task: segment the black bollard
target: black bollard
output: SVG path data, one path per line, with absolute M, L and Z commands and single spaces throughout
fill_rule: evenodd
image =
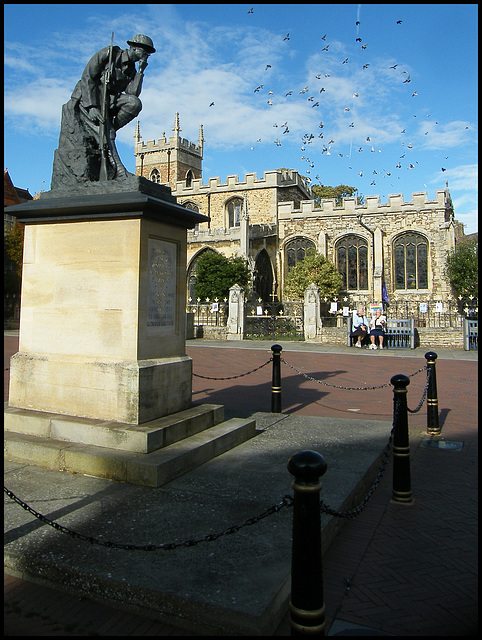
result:
M 291 628 L 291 635 L 325 635 L 325 609 L 323 588 L 320 507 L 321 476 L 326 472 L 327 464 L 321 455 L 312 451 L 303 451 L 295 454 L 288 460 L 288 470 L 296 478 L 291 485 L 294 491 L 293 514 L 290 618 Z
M 271 413 L 281 413 L 281 359 L 280 354 L 283 348 L 278 344 L 274 344 L 271 348 L 273 356 L 272 384 L 271 405 Z
M 441 431 L 439 424 L 439 417 L 437 391 L 436 372 L 435 362 L 438 356 L 435 352 L 427 352 L 425 356 L 427 363 L 428 373 L 430 374 L 430 378 L 427 393 L 427 433 L 430 435 L 440 435 Z
M 403 503 L 412 503 L 410 468 L 410 458 L 407 403 L 407 387 L 410 383 L 409 378 L 402 374 L 397 374 L 391 378 L 390 382 L 394 387 L 394 408 L 393 439 L 392 452 L 393 450 L 393 474 L 392 501 Z

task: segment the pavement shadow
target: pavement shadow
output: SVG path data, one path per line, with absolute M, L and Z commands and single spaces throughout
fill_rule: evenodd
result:
M 261 384 L 253 384 L 249 385 L 235 384 L 218 389 L 207 384 L 202 390 L 198 389 L 193 392 L 193 399 L 197 402 L 207 401 L 211 403 L 224 405 L 226 418 L 234 417 L 245 418 L 257 412 L 271 412 L 272 379 Z M 293 413 L 319 401 L 331 393 L 328 387 L 320 386 L 319 390 L 301 386 L 308 381 L 304 377 L 298 374 L 282 376 L 281 388 L 281 408 L 283 413 Z M 323 371 L 305 372 L 306 375 L 317 380 L 328 380 L 340 374 L 345 374 L 345 369 L 335 371 Z M 207 398 L 199 399 L 201 394 L 207 394 Z

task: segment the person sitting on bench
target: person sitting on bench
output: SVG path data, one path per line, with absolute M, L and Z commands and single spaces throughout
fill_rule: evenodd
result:
M 364 316 L 364 307 L 360 307 L 355 311 L 353 313 L 352 330 L 351 337 L 356 337 L 355 347 L 361 348 L 363 339 L 367 335 L 369 326 L 369 320 Z
M 380 349 L 383 349 L 383 341 L 385 332 L 386 320 L 386 316 L 382 314 L 381 310 L 377 308 L 376 315 L 371 319 L 370 326 L 370 337 L 371 343 L 368 349 L 377 349 L 377 345 L 375 343 L 375 339 L 377 335 L 379 339 Z

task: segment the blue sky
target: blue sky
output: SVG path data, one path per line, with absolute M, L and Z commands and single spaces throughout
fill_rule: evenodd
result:
M 53 153 L 57 147 L 62 103 L 66 103 L 90 56 L 109 43 L 114 31 L 114 43 L 122 47 L 138 32 L 151 36 L 158 51 L 149 58 L 141 98 L 144 107 L 138 117 L 143 141 L 171 134 L 176 110 L 180 114 L 181 136 L 197 142 L 201 122 L 205 138 L 203 180 L 218 176 L 224 181 L 228 175 L 256 172 L 261 178 L 264 171 L 285 167 L 298 170 L 315 184 L 355 186 L 362 195 L 379 195 L 383 203 L 391 193 L 402 193 L 407 202 L 413 192 L 427 191 L 429 199 L 448 181 L 457 219 L 465 224 L 465 233 L 477 232 L 478 7 L 474 4 L 290 4 L 286 5 L 202 4 L 56 4 L 6 4 L 5 9 L 5 164 L 15 185 L 33 193 L 50 188 Z M 133 139 L 134 121 L 118 132 L 117 147 L 126 168 L 134 173 Z

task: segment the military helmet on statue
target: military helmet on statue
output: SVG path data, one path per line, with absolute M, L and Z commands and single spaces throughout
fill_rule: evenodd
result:
M 127 41 L 127 44 L 131 46 L 140 46 L 147 50 L 150 55 L 156 51 L 153 45 L 152 39 L 145 35 L 139 34 L 134 36 L 131 40 Z

